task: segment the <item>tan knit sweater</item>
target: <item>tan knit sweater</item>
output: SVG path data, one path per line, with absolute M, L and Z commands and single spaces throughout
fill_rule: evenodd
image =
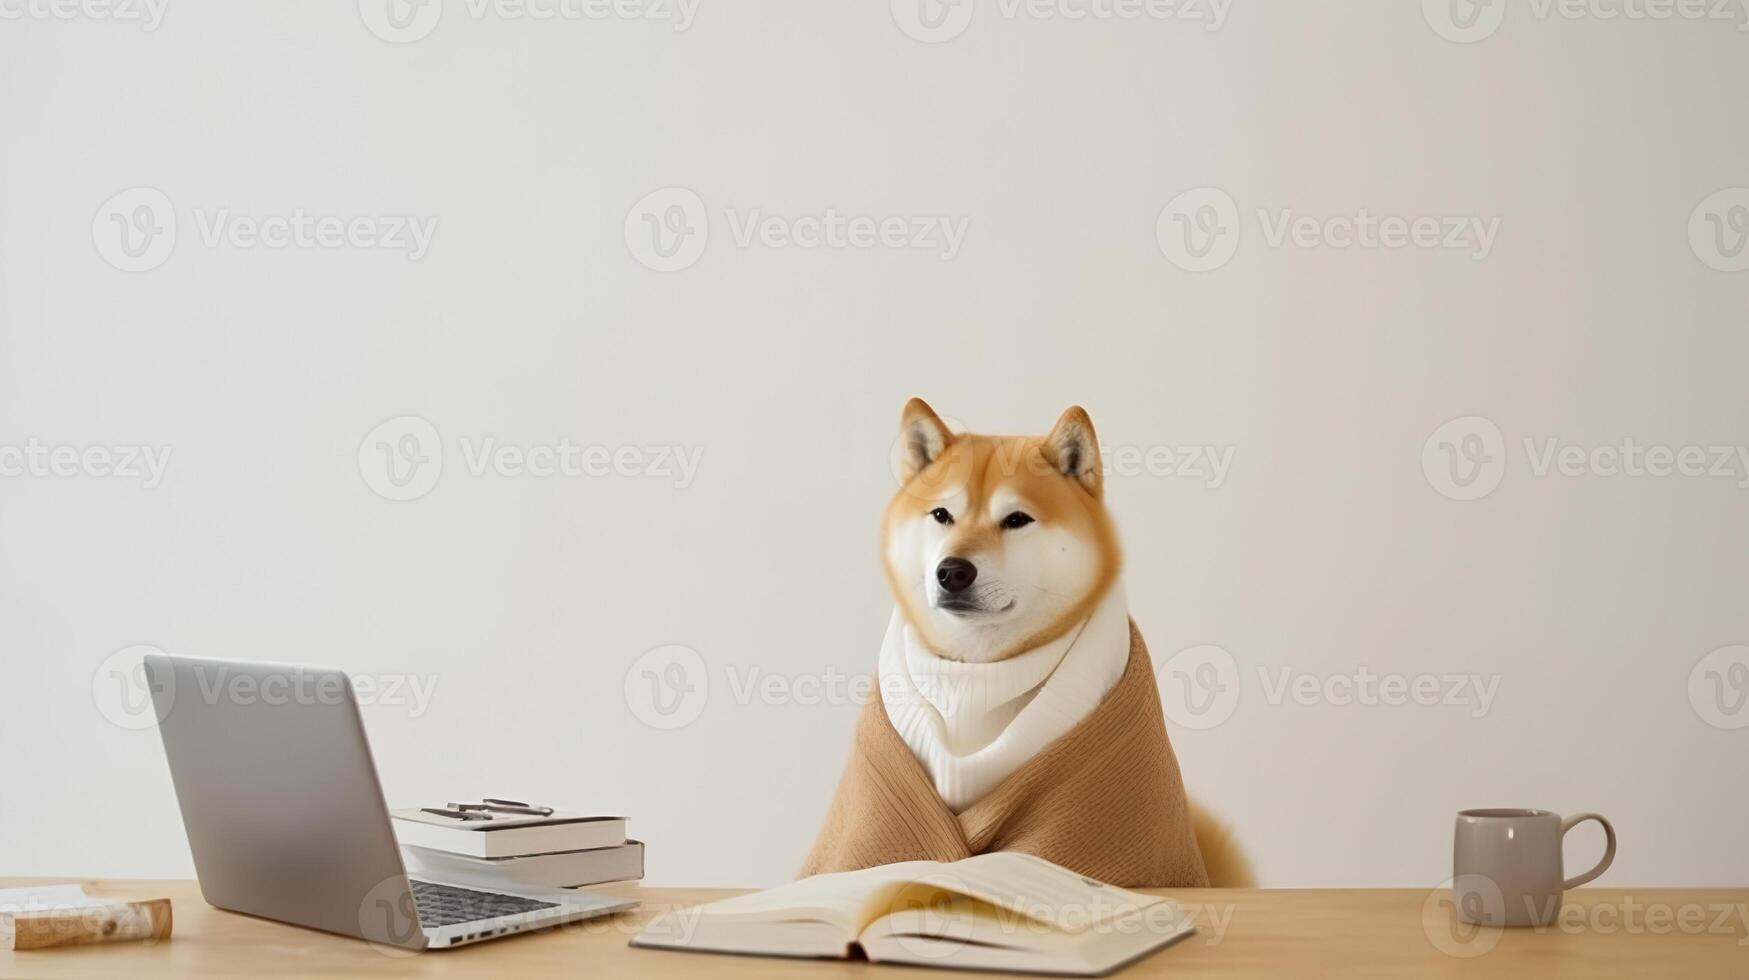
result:
M 1207 886 L 1209 882 L 1192 827 L 1177 761 L 1169 743 L 1148 652 L 1132 621 L 1129 662 L 1122 677 L 1094 712 L 958 816 L 939 797 L 929 776 L 890 723 L 879 699 L 866 705 L 855 732 L 852 753 L 825 822 L 802 871 L 803 875 L 858 869 L 906 860 L 955 861 L 983 851 L 1024 851 L 1102 881 L 1123 887 Z

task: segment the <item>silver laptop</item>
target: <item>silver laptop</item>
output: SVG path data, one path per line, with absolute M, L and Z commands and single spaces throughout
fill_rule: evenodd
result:
M 203 895 L 215 907 L 360 938 L 400 950 L 443 949 L 595 917 L 634 907 L 637 902 L 575 890 L 508 887 L 455 879 L 411 879 L 405 872 L 349 678 L 341 671 L 326 668 L 199 659 L 153 654 L 145 658 L 146 677 Z

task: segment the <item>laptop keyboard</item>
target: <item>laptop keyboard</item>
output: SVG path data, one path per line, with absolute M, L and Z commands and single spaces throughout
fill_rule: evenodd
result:
M 426 929 L 493 918 L 555 907 L 557 903 L 547 902 L 515 896 L 481 891 L 413 879 L 411 883 L 420 923 Z

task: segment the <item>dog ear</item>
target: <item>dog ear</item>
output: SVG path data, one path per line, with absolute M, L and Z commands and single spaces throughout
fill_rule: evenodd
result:
M 1080 484 L 1084 489 L 1096 498 L 1102 494 L 1102 465 L 1095 431 L 1088 415 L 1082 407 L 1075 405 L 1066 410 L 1046 437 L 1042 449 L 1047 460 L 1061 473 Z
M 902 448 L 904 476 L 907 480 L 936 460 L 954 440 L 954 436 L 927 403 L 913 396 L 907 403 L 902 412 L 900 437 Z

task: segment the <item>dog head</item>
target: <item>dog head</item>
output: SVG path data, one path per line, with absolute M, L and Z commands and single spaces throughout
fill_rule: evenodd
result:
M 1003 660 L 1056 638 L 1089 614 L 1119 573 L 1121 559 L 1114 529 L 1103 504 L 1101 460 L 1093 425 L 1082 407 L 1070 407 L 1044 437 L 1000 437 L 952 433 L 926 402 L 913 398 L 902 412 L 900 442 L 903 484 L 885 511 L 883 558 L 890 585 L 908 622 L 938 655 L 971 663 Z

